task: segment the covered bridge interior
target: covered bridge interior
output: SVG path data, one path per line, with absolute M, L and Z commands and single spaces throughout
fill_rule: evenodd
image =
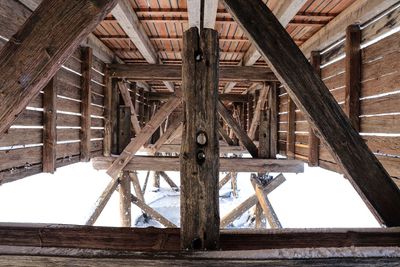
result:
M 400 256 L 400 61 L 400 2 L 394 0 L 58 0 L 1 0 L 0 6 L 0 184 L 10 183 L 38 173 L 55 173 L 57 168 L 79 162 L 92 162 L 95 169 L 106 170 L 110 180 L 85 226 L 0 223 L 0 263 L 27 266 L 50 264 L 85 266 L 120 266 L 135 264 L 142 266 L 212 266 L 224 263 L 234 266 L 264 266 L 305 264 L 315 266 L 345 264 L 367 266 L 374 265 L 397 266 Z M 302 173 L 305 164 L 341 173 L 349 180 L 382 227 L 369 229 L 319 229 L 295 230 L 282 228 L 267 195 L 285 181 L 284 174 L 273 177 L 267 173 Z M 146 204 L 136 171 L 155 171 L 158 180 L 163 179 L 175 190 L 180 191 L 180 228 Z M 250 172 L 255 194 L 225 216 L 219 217 L 218 190 L 230 180 L 234 189 L 238 172 Z M 116 189 L 120 195 L 121 228 L 92 226 Z M 167 228 L 134 228 L 131 221 L 131 204 L 135 206 Z M 257 229 L 223 229 L 241 214 L 254 206 Z M 180 171 L 180 187 L 168 176 L 167 171 Z M 313 258 L 314 253 L 324 254 L 328 249 L 330 257 Z M 268 223 L 269 229 L 260 227 L 263 217 Z M 219 180 L 221 171 L 227 174 Z

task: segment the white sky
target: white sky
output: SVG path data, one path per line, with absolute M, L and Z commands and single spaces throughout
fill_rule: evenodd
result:
M 97 199 L 110 180 L 104 171 L 97 171 L 92 168 L 90 163 L 80 163 L 57 169 L 56 175 L 46 174 L 40 174 L 0 186 L 0 222 L 18 222 L 80 224 L 84 224 L 90 213 Z M 301 174 L 284 174 L 287 180 L 268 196 L 284 228 L 360 227 L 379 227 L 379 225 L 348 181 L 338 174 L 318 168 L 310 168 L 305 165 L 305 172 Z M 148 189 L 145 195 L 146 202 L 175 223 L 179 223 L 179 197 L 169 189 L 166 183 L 161 179 L 162 190 L 158 193 L 151 192 L 152 186 L 151 174 L 148 185 Z M 220 205 L 221 217 L 254 193 L 249 180 L 250 173 L 240 173 L 238 177 L 239 197 L 235 199 L 220 199 Z M 106 226 L 119 226 L 119 195 L 115 192 L 96 224 Z M 137 206 L 132 206 L 132 216 L 134 221 L 141 213 Z M 172 178 L 179 184 L 179 173 L 169 173 Z M 142 185 L 146 172 L 139 172 L 139 178 Z M 230 182 L 220 191 L 221 195 L 229 190 Z

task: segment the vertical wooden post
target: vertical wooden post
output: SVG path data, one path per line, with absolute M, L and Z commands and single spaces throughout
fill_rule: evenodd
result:
M 359 101 L 361 88 L 361 30 L 359 25 L 349 25 L 346 30 L 346 39 L 345 48 L 346 52 L 345 65 L 345 81 L 346 85 L 345 90 L 345 96 L 344 111 L 348 116 L 355 130 L 359 132 L 360 124 L 359 116 L 360 114 L 360 105 Z
M 219 248 L 219 230 L 220 226 L 218 185 L 219 169 L 218 120 L 217 106 L 218 94 L 218 77 L 219 55 L 218 33 L 211 29 L 202 29 L 199 36 L 197 28 L 191 28 L 184 33 L 182 57 L 182 87 L 184 103 L 184 122 L 181 151 L 181 225 L 181 248 L 186 249 L 204 249 L 211 250 Z
M 105 121 L 104 131 L 103 148 L 103 155 L 105 156 L 109 156 L 111 155 L 112 133 L 112 121 L 111 123 L 112 115 L 112 80 L 110 76 L 110 70 L 108 65 L 106 66 L 105 75 L 105 79 L 104 77 L 105 83 L 104 105 L 105 107 L 104 115 Z
M 130 180 L 131 182 L 130 176 L 128 171 L 124 171 L 122 176 L 120 179 L 120 186 L 119 190 L 120 198 L 120 212 L 121 226 L 124 227 L 131 227 L 131 189 Z
M 43 132 L 43 172 L 53 173 L 56 169 L 56 156 L 57 134 L 56 126 L 57 110 L 57 96 L 55 84 L 55 80 L 57 75 L 55 75 L 49 82 L 44 89 L 43 102 L 43 123 L 44 127 Z
M 141 88 L 139 90 L 139 119 L 141 127 L 143 128 L 145 124 L 144 117 L 144 90 L 145 89 Z
M 160 186 L 160 176 L 159 172 L 154 172 L 153 187 L 153 191 L 157 192 L 158 190 L 159 192 Z
M 111 115 L 110 119 L 111 123 L 110 122 L 111 132 L 111 153 L 116 155 L 119 154 L 118 143 L 118 113 L 120 100 L 119 91 L 117 87 L 117 81 L 116 79 L 112 79 L 111 92 Z
M 293 159 L 295 154 L 295 112 L 296 106 L 292 99 L 289 96 L 288 101 L 288 117 L 287 136 L 287 157 L 291 159 Z
M 81 158 L 80 156 L 81 161 L 90 161 L 91 141 L 91 97 L 92 93 L 91 87 L 92 59 L 93 55 L 92 48 L 88 47 L 84 47 L 82 50 L 82 88 L 81 117 Z
M 119 106 L 118 113 L 118 153 L 121 153 L 130 142 L 131 140 L 132 129 L 131 124 L 131 111 L 130 107 L 126 106 Z
M 277 89 L 278 91 L 277 83 L 273 82 L 275 83 L 271 83 L 268 98 L 268 105 L 270 114 L 269 119 L 270 117 L 270 157 L 268 158 L 275 159 L 277 154 L 278 154 L 278 104 Z
M 271 136 L 270 133 L 270 113 L 269 109 L 267 109 L 263 108 L 260 112 L 259 136 L 259 143 L 258 154 L 259 158 L 269 158 L 271 153 L 270 140 Z
M 250 128 L 251 122 L 253 118 L 253 112 L 254 96 L 251 94 L 249 94 L 249 100 L 247 104 L 247 111 L 248 109 L 247 115 L 248 113 L 247 124 L 246 131 L 248 132 Z
M 308 162 L 309 166 L 319 166 L 319 146 L 320 142 L 318 137 L 317 137 L 315 133 L 315 129 L 310 124 L 309 131 L 309 137 L 308 144 L 309 142 Z M 312 51 L 311 54 L 311 58 L 310 62 L 318 76 L 321 76 L 321 70 L 320 66 L 321 60 L 321 56 L 319 51 Z

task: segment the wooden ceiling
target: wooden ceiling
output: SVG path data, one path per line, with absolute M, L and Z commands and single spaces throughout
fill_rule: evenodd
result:
M 161 61 L 166 64 L 181 64 L 182 35 L 188 28 L 187 0 L 130 0 L 131 4 L 153 45 L 156 50 Z M 298 45 L 303 43 L 350 5 L 354 1 L 348 0 L 308 0 L 287 26 L 287 30 Z M 245 34 L 225 8 L 221 1 L 218 8 L 215 30 L 219 31 L 220 43 L 220 62 L 224 65 L 236 65 L 240 63 L 244 55 L 250 46 L 250 42 Z M 106 44 L 119 57 L 127 63 L 145 63 L 146 61 L 112 15 L 111 14 L 95 29 L 94 34 Z M 163 91 L 167 88 L 162 82 L 148 81 L 149 85 L 156 91 Z M 238 83 L 232 92 L 241 93 L 252 85 L 249 83 Z M 279 0 L 265 1 L 272 11 Z M 256 61 L 256 65 L 266 65 L 263 59 Z M 221 89 L 225 86 L 222 82 Z

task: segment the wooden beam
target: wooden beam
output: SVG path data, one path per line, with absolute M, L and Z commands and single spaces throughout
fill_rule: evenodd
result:
M 270 157 L 268 158 L 274 159 L 279 152 L 278 147 L 278 114 L 279 110 L 278 103 L 278 88 L 277 83 L 272 83 L 269 91 L 268 100 L 268 107 L 270 111 Z
M 0 82 L 2 86 L 0 90 L 0 136 L 4 133 L 28 104 L 50 80 L 81 42 L 101 21 L 117 2 L 116 0 L 104 1 L 80 1 L 76 3 L 59 0 L 45 0 L 23 26 L 3 48 L 0 53 L 0 57 L 4 60 L 0 61 Z
M 49 82 L 44 89 L 43 100 L 43 172 L 50 173 L 54 173 L 56 169 L 56 156 L 57 134 L 56 124 L 57 112 L 57 94 L 55 84 L 55 80 L 58 77 L 53 77 Z
M 179 106 L 181 102 L 181 97 L 175 96 L 169 100 L 162 106 L 160 108 L 148 123 L 142 128 L 141 132 L 137 135 L 135 139 L 131 141 L 121 154 L 110 167 L 106 172 L 112 177 L 116 177 L 118 174 L 133 157 L 143 144 L 148 140 L 161 124 L 171 113 L 175 108 Z
M 139 179 L 137 173 L 137 172 L 133 171 L 135 172 L 129 172 L 129 175 L 131 179 L 132 185 L 133 185 L 136 197 L 142 201 L 145 201 L 144 197 L 143 192 L 141 189 Z
M 346 114 L 349 118 L 355 130 L 359 132 L 360 126 L 360 106 L 361 84 L 361 67 L 362 62 L 361 55 L 361 30 L 359 25 L 353 25 L 348 26 L 346 30 L 346 35 L 345 48 L 346 52 L 345 65 L 345 97 L 344 110 Z
M 181 186 L 181 204 L 180 208 L 181 214 L 181 248 L 196 250 L 201 249 L 214 250 L 219 248 L 219 206 L 218 181 L 219 165 L 218 116 L 217 109 L 219 76 L 218 78 L 219 52 L 218 32 L 211 29 L 203 29 L 199 32 L 197 28 L 193 27 L 184 32 L 182 58 L 182 88 L 184 108 L 184 117 L 181 150 L 180 168 Z
M 292 19 L 306 2 L 306 0 L 295 0 L 297 1 L 289 0 L 282 0 L 278 1 L 273 11 L 280 23 L 286 28 L 286 27 Z M 240 65 L 246 66 L 250 66 L 255 64 L 261 56 L 261 54 L 253 43 L 249 48 L 244 55 Z M 234 83 L 227 83 L 224 93 L 229 93 L 233 89 L 236 84 Z
M 270 142 L 271 134 L 270 113 L 270 109 L 264 110 L 264 108 L 261 112 L 260 118 L 259 131 L 259 138 L 258 157 L 261 158 L 270 158 L 271 151 Z
M 158 212 L 152 208 L 143 201 L 136 197 L 131 194 L 131 199 L 132 203 L 139 207 L 142 211 L 149 215 L 152 218 L 160 223 L 166 227 L 172 228 L 176 228 L 177 226 L 162 215 Z
M 218 130 L 219 134 L 222 138 L 228 145 L 233 146 L 235 145 L 235 142 L 230 138 L 228 134 L 223 128 L 220 124 L 218 127 Z
M 174 140 L 171 141 L 170 139 L 177 139 L 172 134 L 170 138 L 157 150 L 157 152 L 162 153 L 180 153 L 180 142 L 179 140 L 179 144 L 175 143 L 171 144 Z M 230 153 L 237 154 L 241 154 L 248 153 L 248 151 L 244 148 L 238 145 L 230 146 L 224 142 L 220 141 L 220 155 Z M 153 154 L 154 152 L 153 147 L 150 147 L 146 148 L 141 148 L 139 151 Z M 177 129 L 178 131 L 182 132 L 182 127 L 181 129 L 182 124 L 180 124 Z
M 155 154 L 168 139 L 173 135 L 175 131 L 182 123 L 183 118 L 182 114 L 180 114 L 172 118 L 171 117 L 170 115 L 169 120 L 169 124 L 166 131 L 161 136 L 155 143 L 155 144 L 150 147 L 152 151 L 152 154 Z
M 130 38 L 133 43 L 148 63 L 153 64 L 162 63 L 158 57 L 157 53 L 145 31 L 136 14 L 131 5 L 130 0 L 120 0 L 117 6 L 112 10 L 112 14 L 116 19 L 121 27 Z M 174 91 L 174 84 L 170 82 L 165 82 L 167 89 L 172 92 Z
M 112 80 L 110 76 L 110 71 L 108 65 L 106 67 L 104 79 L 105 83 L 104 94 L 104 127 L 103 150 L 103 155 L 106 156 L 111 156 L 112 140 L 112 116 L 113 118 L 112 109 L 113 105 L 112 104 L 113 95 L 112 88 Z
M 387 0 L 383 1 L 379 0 L 359 0 L 354 2 L 325 26 L 300 46 L 300 48 L 306 58 L 310 57 L 311 51 L 321 51 L 342 38 L 344 38 L 347 26 L 356 23 L 362 24 L 383 12 L 392 6 L 398 3 L 398 0 Z
M 218 0 L 209 0 L 205 1 L 191 0 L 187 0 L 187 11 L 189 24 L 189 28 L 194 27 L 199 29 L 205 28 L 214 29 L 217 15 Z M 203 3 L 203 7 L 201 6 Z
M 131 191 L 130 181 L 131 181 L 128 171 L 124 171 L 123 174 L 120 179 L 119 193 L 120 197 L 120 217 L 121 227 L 131 227 L 131 197 L 130 199 Z
M 276 17 L 285 29 L 289 23 L 308 0 L 295 0 L 297 1 L 289 0 L 280 0 L 277 4 L 273 11 Z M 257 48 L 253 43 L 243 57 L 242 64 L 245 66 L 250 66 L 255 64 L 261 56 L 261 54 Z
M 269 86 L 268 89 L 267 89 L 264 84 L 264 87 L 260 92 L 257 102 L 254 112 L 254 114 L 251 123 L 250 128 L 248 132 L 248 134 L 251 140 L 254 140 L 255 138 L 256 131 L 258 127 L 260 122 L 260 118 L 261 112 L 264 108 L 268 93 L 269 89 Z
M 243 145 L 248 151 L 252 156 L 254 158 L 258 157 L 258 150 L 254 143 L 253 142 L 232 116 L 224 105 L 221 101 L 218 101 L 217 108 L 218 106 L 218 112 L 222 118 L 234 132 L 235 134 Z
M 218 96 L 221 101 L 236 102 L 247 102 L 250 100 L 249 99 L 248 95 L 238 94 L 230 93 L 232 94 L 219 94 Z M 174 95 L 171 93 L 151 92 L 149 92 L 148 97 L 149 100 L 152 101 L 164 101 L 169 99 L 169 98 Z
M 82 49 L 82 61 L 81 65 L 82 71 L 81 83 L 82 85 L 81 96 L 82 100 L 81 105 L 81 140 L 80 144 L 81 154 L 81 161 L 87 162 L 90 160 L 91 142 L 91 111 L 92 89 L 91 85 L 92 73 L 92 67 L 93 55 L 91 47 L 87 47 Z
M 296 111 L 296 106 L 293 100 L 289 97 L 288 102 L 288 116 L 287 135 L 286 150 L 287 156 L 288 158 L 293 159 L 295 156 L 295 122 L 296 116 L 295 109 Z
M 181 81 L 182 75 L 182 66 L 178 65 L 142 64 L 111 64 L 111 76 L 117 78 L 126 78 L 136 80 L 158 80 L 177 81 Z M 232 66 L 220 66 L 220 81 L 230 81 L 245 82 L 252 81 L 256 82 L 271 81 L 277 81 L 276 77 L 267 67 L 254 67 Z
M 162 171 L 159 172 L 159 173 L 161 177 L 165 178 L 164 179 L 168 184 L 171 188 L 171 189 L 175 191 L 179 191 L 179 188 L 168 175 L 166 172 Z
M 355 188 L 380 222 L 385 224 L 389 227 L 400 225 L 400 191 L 381 164 L 367 146 L 361 137 L 352 127 L 349 120 L 339 106 L 323 82 L 315 73 L 312 67 L 296 45 L 268 8 L 261 1 L 256 0 L 245 3 L 239 0 L 225 0 L 228 9 L 262 53 L 268 64 L 273 70 L 287 90 L 289 95 L 311 123 L 316 128 L 327 145 L 328 149 L 332 154 L 345 173 L 351 180 Z M 251 22 L 250 15 L 259 18 L 257 25 Z M 269 43 L 268 40 L 275 40 Z
M 258 201 L 256 195 L 252 195 L 236 207 L 222 218 L 221 217 L 220 227 L 222 228 L 226 228 L 226 227 L 233 222 L 245 212 L 258 203 Z
M 219 179 L 219 185 L 218 183 L 219 191 L 231 178 L 231 174 L 229 171 L 220 181 Z
M 219 1 L 217 0 L 207 0 L 209 1 L 204 1 L 204 16 L 203 21 L 204 25 L 203 26 L 204 28 L 213 29 L 215 28 L 215 26 L 217 14 L 218 5 Z
M 14 254 L 27 254 L 27 250 L 20 250 L 24 247 L 41 248 L 59 248 L 52 250 L 60 256 L 66 256 L 65 251 L 61 251 L 62 248 L 91 249 L 106 250 L 108 255 L 111 250 L 122 251 L 132 251 L 165 252 L 180 251 L 180 230 L 169 228 L 153 228 L 90 227 L 92 226 L 31 224 L 1 223 L 0 228 L 0 247 L 15 247 Z M 361 228 L 356 229 L 260 229 L 256 231 L 252 229 L 230 230 L 221 230 L 221 250 L 251 250 L 274 249 L 305 248 L 331 248 L 354 247 L 397 247 L 400 234 L 400 228 Z
M 105 207 L 107 203 L 116 189 L 118 185 L 118 178 L 113 178 L 109 183 L 101 195 L 98 199 L 95 204 L 95 206 L 89 218 L 86 222 L 85 224 L 88 225 L 94 225 L 94 224 L 98 218 Z
M 302 173 L 304 170 L 304 163 L 299 160 L 289 160 L 267 159 L 237 158 L 219 158 L 220 164 L 219 172 L 258 172 L 262 173 L 271 172 L 298 173 Z M 162 157 L 140 156 L 136 156 L 128 162 L 124 168 L 124 170 L 128 170 L 132 171 L 139 170 L 170 171 L 179 171 L 179 157 Z M 94 168 L 100 170 L 109 168 L 112 163 L 115 162 L 115 158 L 109 157 L 98 157 L 92 159 Z
M 315 132 L 316 131 L 310 124 L 309 129 L 309 137 L 308 141 L 309 145 L 308 158 L 308 162 L 309 166 L 319 166 L 319 148 L 320 142 Z M 312 51 L 311 56 L 310 63 L 314 69 L 319 78 L 320 76 L 321 78 L 321 67 L 320 69 L 321 61 L 321 57 L 320 52 L 316 51 Z
M 118 83 L 118 87 L 124 102 L 126 106 L 128 106 L 130 109 L 131 119 L 131 123 L 136 135 L 141 131 L 141 128 L 138 119 L 137 114 L 135 110 L 135 106 L 133 105 L 131 97 L 128 89 L 124 83 L 125 82 L 119 81 Z

